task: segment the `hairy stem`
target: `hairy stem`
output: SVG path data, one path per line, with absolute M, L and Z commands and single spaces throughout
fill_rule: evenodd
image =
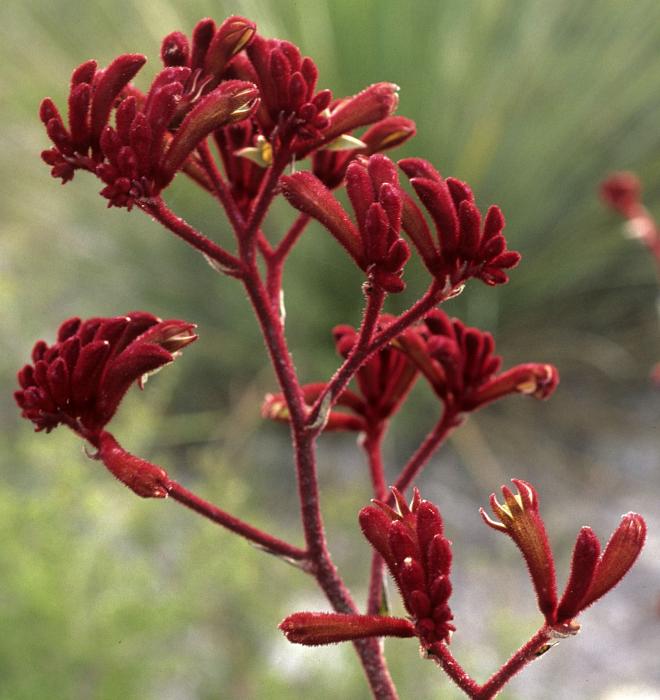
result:
M 318 433 L 322 430 L 325 416 L 321 415 L 322 411 L 328 413 L 338 397 L 346 387 L 361 365 L 371 353 L 366 350 L 371 344 L 385 299 L 386 294 L 381 288 L 372 288 L 366 293 L 366 304 L 361 325 L 356 342 L 345 361 L 328 383 L 315 402 L 308 417 L 308 425 Z
M 375 334 L 369 343 L 362 343 L 358 342 L 349 356 L 331 379 L 325 390 L 317 399 L 310 412 L 309 424 L 314 426 L 317 422 L 322 406 L 330 410 L 337 398 L 346 387 L 361 365 L 374 353 L 393 339 L 404 330 L 422 317 L 443 299 L 441 287 L 438 282 L 434 280 L 422 298 L 383 330 Z M 329 402 L 326 396 L 330 397 Z
M 166 485 L 169 496 L 173 499 L 212 521 L 243 537 L 272 554 L 284 557 L 295 561 L 304 562 L 307 558 L 307 551 L 290 544 L 259 529 L 227 513 L 216 506 L 204 500 L 175 481 L 169 479 Z
M 166 228 L 212 260 L 219 264 L 227 273 L 236 276 L 240 275 L 242 266 L 241 261 L 195 229 L 183 219 L 174 214 L 160 197 L 156 197 L 145 203 L 140 203 L 138 206 Z
M 396 489 L 404 493 L 434 453 L 438 449 L 456 426 L 460 425 L 461 415 L 451 407 L 446 407 L 442 416 L 436 425 L 427 435 L 424 440 L 401 471 L 395 482 Z M 394 504 L 394 497 L 390 494 L 389 500 L 390 504 Z
M 259 278 L 257 268 L 253 267 L 245 278 L 245 286 L 258 318 L 272 363 L 291 415 L 291 425 L 302 520 L 309 559 L 315 578 L 336 612 L 355 613 L 359 611 L 334 564 L 328 549 L 321 512 L 316 466 L 315 437 L 306 427 L 306 411 L 300 387 L 284 336 L 280 318 L 275 314 L 267 292 Z M 380 644 L 376 639 L 365 639 L 354 642 L 373 695 L 380 700 L 395 700 L 397 695 L 383 656 Z
M 440 643 L 436 643 L 428 650 L 430 655 L 443 669 L 456 684 L 460 688 L 473 700 L 490 700 L 494 698 L 507 682 L 527 665 L 544 653 L 546 643 L 553 638 L 552 630 L 544 625 L 521 647 L 513 654 L 507 662 L 481 686 L 468 675 L 454 658 L 447 645 Z

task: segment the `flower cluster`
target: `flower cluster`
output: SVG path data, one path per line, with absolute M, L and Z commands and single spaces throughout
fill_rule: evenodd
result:
M 459 412 L 472 411 L 486 404 L 513 393 L 520 393 L 543 399 L 548 398 L 556 388 L 559 380 L 556 368 L 549 364 L 525 363 L 498 374 L 502 358 L 494 353 L 495 346 L 492 334 L 465 325 L 458 319 L 451 319 L 438 308 L 428 314 L 416 333 L 408 332 L 398 337 L 394 343 L 413 362 L 429 382 L 435 392 L 445 405 Z
M 401 226 L 413 243 L 430 273 L 441 282 L 446 294 L 458 292 L 465 281 L 475 276 L 490 285 L 505 283 L 509 279 L 504 270 L 515 267 L 521 258 L 517 252 L 507 250 L 503 233 L 504 219 L 498 206 L 490 207 L 483 223 L 472 192 L 466 184 L 452 178 L 445 179 L 426 161 L 419 159 L 405 159 L 398 162 L 435 224 L 437 243 L 422 212 L 411 196 L 401 189 L 393 164 L 383 155 L 369 157 L 368 163 L 378 163 L 373 168 L 358 161 L 352 161 L 346 170 L 346 189 L 356 214 L 357 229 L 327 185 L 314 174 L 303 172 L 282 178 L 282 189 L 285 196 L 295 208 L 319 221 L 338 241 L 362 269 L 374 268 L 382 279 L 380 283 L 386 291 L 401 291 L 403 282 L 397 280 L 410 253 L 398 236 Z M 341 178 L 341 165 L 334 172 L 332 166 L 323 178 L 335 186 Z M 388 216 L 374 210 L 372 204 L 379 204 Z M 390 186 L 385 191 L 381 189 L 386 183 Z
M 43 160 L 52 166 L 52 174 L 66 182 L 72 178 L 76 169 L 84 169 L 95 173 L 106 185 L 101 194 L 109 200 L 109 205 L 130 208 L 137 202 L 156 196 L 171 180 L 200 142 L 216 129 L 249 116 L 256 107 L 259 98 L 255 86 L 244 81 L 233 80 L 224 82 L 211 92 L 195 101 L 185 99 L 185 90 L 191 78 L 191 70 L 187 67 L 167 67 L 157 75 L 146 95 L 126 85 L 146 61 L 143 56 L 125 55 L 116 59 L 104 70 L 97 70 L 95 61 L 87 62 L 74 71 L 69 99 L 69 130 L 66 129 L 54 103 L 48 97 L 42 102 L 40 114 L 55 147 L 42 153 Z M 182 102 L 190 108 L 173 135 L 171 125 L 180 119 Z M 111 111 L 116 106 L 115 128 L 109 125 Z
M 366 431 L 380 427 L 399 409 L 419 374 L 423 375 L 446 408 L 456 414 L 469 412 L 511 394 L 522 394 L 545 400 L 553 393 L 559 382 L 558 372 L 553 365 L 542 363 L 524 363 L 500 373 L 501 357 L 495 354 L 494 340 L 490 333 L 466 326 L 458 319 L 451 319 L 441 310 L 435 309 L 426 316 L 424 322 L 406 329 L 367 360 L 356 372 L 357 393 L 347 388 L 339 394 L 334 408 L 329 412 L 325 431 L 343 430 Z M 283 394 L 268 394 L 261 411 L 265 418 L 287 422 L 290 418 Z M 332 330 L 339 354 L 348 357 L 357 340 L 357 331 L 349 325 L 341 325 Z M 304 400 L 311 406 L 326 389 L 325 382 L 303 385 Z M 395 317 L 382 314 L 377 325 L 377 331 L 385 330 Z
M 313 61 L 288 42 L 260 37 L 254 23 L 241 17 L 230 17 L 217 27 L 212 19 L 201 20 L 193 30 L 191 41 L 180 31 L 171 32 L 162 42 L 161 57 L 165 67 L 154 79 L 146 95 L 130 83 L 147 60 L 140 54 L 119 55 L 105 70 L 98 69 L 95 61 L 84 62 L 72 75 L 68 103 L 68 129 L 52 99 L 43 100 L 39 113 L 54 146 L 41 154 L 53 174 L 67 183 L 79 168 L 95 173 L 106 185 L 101 193 L 111 205 L 129 208 L 158 195 L 181 169 L 210 191 L 214 185 L 203 165 L 194 151 L 212 133 L 220 147 L 230 187 L 242 212 L 247 210 L 246 200 L 255 195 L 265 170 L 279 152 L 286 162 L 326 148 L 349 149 L 341 158 L 341 178 L 347 164 L 358 152 L 373 153 L 401 142 L 414 132 L 412 121 L 385 123 L 398 104 L 396 85 L 378 82 L 353 97 L 333 101 L 330 90 L 316 91 L 318 71 Z M 375 125 L 365 143 L 346 136 L 357 127 Z M 238 130 L 231 129 L 236 122 L 243 122 Z M 115 110 L 115 125 L 110 123 Z
M 50 346 L 42 340 L 36 343 L 32 352 L 32 363 L 23 367 L 17 375 L 21 389 L 15 393 L 15 399 L 22 411 L 22 415 L 36 424 L 36 430 L 49 432 L 60 424 L 66 424 L 97 447 L 101 431 L 114 415 L 120 402 L 133 382 L 144 382 L 144 377 L 174 360 L 180 350 L 196 340 L 193 323 L 175 320 L 163 321 L 149 313 L 133 312 L 127 315 L 111 318 L 93 318 L 83 321 L 75 317 L 65 321 L 59 328 L 56 342 Z
M 320 139 L 323 131 L 329 126 L 328 108 L 332 100 L 332 92 L 326 89 L 315 93 L 318 76 L 318 70 L 311 58 L 302 56 L 298 48 L 290 42 L 274 39 L 266 39 L 257 35 L 248 49 L 248 55 L 262 99 L 261 109 L 258 118 L 265 137 L 270 139 L 276 127 L 281 133 L 277 136 L 286 140 L 295 137 L 302 142 L 314 139 Z
M 438 641 L 448 643 L 455 628 L 451 622 L 453 615 L 447 603 L 452 589 L 449 577 L 451 566 L 451 544 L 443 533 L 443 522 L 437 507 L 429 501 L 421 499 L 419 491 L 415 490 L 412 503 L 409 507 L 400 493 L 392 489 L 399 510 L 394 510 L 384 503 L 377 501 L 361 510 L 359 518 L 362 531 L 375 550 L 382 556 L 398 586 L 406 609 L 411 616 L 422 644 L 426 646 Z
M 397 172 L 394 164 L 385 156 L 377 154 L 366 159 L 351 161 L 346 173 L 346 187 L 355 215 L 355 225 L 342 206 L 321 181 L 309 172 L 302 172 L 280 178 L 283 195 L 297 209 L 322 223 L 351 256 L 359 267 L 367 273 L 371 283 L 387 292 L 399 292 L 406 288 L 401 276 L 410 253 L 407 243 L 400 237 L 402 202 Z
M 495 205 L 490 207 L 483 222 L 472 192 L 468 185 L 454 178 L 443 178 L 428 161 L 417 158 L 409 158 L 398 162 L 401 168 L 408 177 L 418 197 L 430 216 L 436 229 L 437 244 L 433 239 L 429 226 L 421 211 L 412 198 L 406 194 L 403 198 L 403 227 L 417 248 L 426 266 L 435 277 L 445 279 L 449 288 L 454 288 L 471 277 L 475 277 L 490 285 L 508 282 L 508 277 L 504 270 L 515 267 L 520 260 L 520 253 L 506 250 L 506 242 L 502 233 L 505 223 L 501 210 Z
M 580 626 L 573 621 L 581 612 L 616 586 L 633 565 L 642 549 L 646 535 L 646 525 L 642 517 L 635 513 L 625 513 L 602 553 L 599 540 L 590 527 L 583 527 L 579 532 L 573 552 L 571 571 L 562 597 L 558 600 L 554 560 L 543 521 L 539 512 L 539 500 L 536 490 L 527 482 L 517 479 L 512 479 L 519 492 L 514 494 L 507 486 L 502 487 L 504 503 L 499 503 L 493 493 L 490 498 L 490 505 L 497 520 L 490 517 L 481 509 L 481 515 L 487 525 L 510 536 L 523 554 L 536 592 L 539 608 L 546 620 L 546 624 L 562 633 L 576 633 Z
M 378 615 L 338 614 L 299 612 L 288 617 L 280 624 L 280 628 L 291 642 L 309 645 L 316 645 L 376 636 L 418 637 L 423 648 L 427 648 L 436 643 L 448 644 L 455 628 L 451 621 L 454 617 L 448 604 L 452 589 L 449 577 L 452 557 L 451 544 L 443 534 L 443 523 L 438 508 L 430 502 L 422 499 L 417 489 L 409 507 L 399 490 L 392 488 L 397 510 L 378 500 L 360 511 L 359 520 L 363 533 L 372 546 L 384 559 L 401 593 L 404 605 L 412 620 Z
M 299 612 L 287 617 L 279 626 L 292 643 L 315 645 L 375 636 L 418 637 L 423 648 L 433 655 L 439 655 L 439 645 L 448 644 L 455 629 L 448 602 L 452 589 L 450 581 L 451 543 L 446 539 L 440 512 L 434 504 L 422 499 L 416 489 L 410 507 L 397 490 L 393 489 L 397 510 L 378 500 L 361 510 L 359 518 L 362 531 L 373 547 L 384 559 L 398 587 L 411 621 L 388 616 Z M 528 482 L 512 479 L 519 492 L 515 494 L 506 486 L 502 487 L 505 504 L 500 504 L 493 493 L 490 498 L 491 507 L 499 522 L 490 518 L 481 508 L 481 515 L 487 525 L 510 536 L 523 554 L 536 591 L 540 611 L 544 615 L 547 628 L 546 638 L 576 634 L 581 628 L 574 618 L 616 586 L 634 564 L 643 546 L 646 535 L 646 523 L 637 513 L 626 513 L 602 553 L 599 541 L 590 527 L 583 527 L 578 535 L 573 554 L 571 570 L 563 596 L 558 600 L 553 556 L 538 506 L 538 494 Z

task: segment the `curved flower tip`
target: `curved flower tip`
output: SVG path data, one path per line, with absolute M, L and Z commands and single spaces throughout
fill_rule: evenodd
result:
M 556 368 L 552 364 L 526 363 L 517 366 L 494 377 L 477 389 L 472 400 L 474 406 L 482 406 L 510 394 L 517 393 L 544 400 L 548 398 L 553 394 L 559 383 L 559 374 Z
M 336 138 L 361 126 L 372 124 L 392 115 L 398 105 L 399 99 L 398 94 L 400 87 L 393 83 L 382 82 L 371 85 L 352 97 L 340 101 L 331 108 L 330 115 L 330 125 L 324 134 L 324 138 L 329 139 Z
M 101 460 L 109 471 L 120 481 L 138 495 L 144 498 L 166 498 L 168 494 L 168 487 L 169 479 L 167 473 L 161 468 L 124 450 L 110 433 L 103 431 L 99 439 L 99 448 L 95 458 Z
M 499 503 L 494 493 L 490 497 L 490 504 L 494 515 L 500 522 L 488 516 L 482 507 L 480 511 L 481 517 L 489 527 L 509 535 L 522 553 L 526 563 L 536 591 L 539 608 L 547 619 L 551 619 L 557 605 L 556 582 L 554 560 L 543 521 L 539 513 L 539 501 L 537 492 L 528 482 L 518 479 L 511 479 L 517 490 L 517 494 L 506 486 L 501 486 L 505 503 Z
M 515 494 L 505 486 L 501 487 L 505 503 L 499 503 L 493 493 L 490 498 L 492 510 L 499 522 L 488 516 L 483 509 L 479 511 L 486 524 L 511 536 L 525 558 L 537 595 L 539 608 L 546 618 L 546 623 L 559 635 L 577 634 L 580 627 L 574 618 L 619 583 L 635 562 L 643 546 L 646 535 L 646 525 L 642 517 L 634 512 L 626 514 L 608 542 L 605 551 L 601 554 L 600 542 L 590 527 L 583 527 L 578 535 L 573 553 L 570 575 L 561 599 L 557 601 L 554 561 L 543 522 L 538 511 L 538 496 L 531 485 L 521 480 L 512 479 L 518 490 Z
M 122 398 L 133 382 L 143 383 L 145 377 L 174 360 L 181 350 L 197 338 L 194 324 L 178 320 L 162 320 L 147 312 L 133 312 L 128 315 L 110 318 L 92 318 L 82 322 L 79 318 L 71 318 L 60 326 L 56 342 L 50 346 L 43 341 L 37 341 L 32 352 L 32 363 L 25 366 L 17 375 L 21 389 L 15 393 L 15 399 L 24 417 L 34 422 L 37 430 L 49 432 L 59 424 L 65 424 L 97 447 L 101 431 L 114 415 Z
M 182 122 L 163 157 L 160 167 L 166 182 L 171 179 L 197 145 L 212 132 L 219 128 L 248 118 L 257 108 L 259 101 L 259 92 L 256 85 L 245 81 L 231 80 L 223 83 L 199 101 Z
M 287 617 L 280 623 L 279 628 L 290 642 L 311 646 L 321 645 L 364 638 L 389 636 L 400 637 L 415 637 L 415 626 L 407 619 L 375 615 L 346 614 L 334 613 L 306 612 L 298 612 Z

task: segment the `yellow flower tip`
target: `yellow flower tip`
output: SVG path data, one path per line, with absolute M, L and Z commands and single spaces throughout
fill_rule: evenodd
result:
M 243 148 L 234 152 L 234 155 L 246 158 L 261 167 L 265 168 L 271 166 L 273 161 L 273 152 L 271 143 L 260 134 L 256 141 L 256 145 Z
M 240 52 L 243 48 L 247 45 L 254 35 L 256 30 L 253 26 L 247 26 L 241 35 L 236 44 L 231 54 L 233 56 Z
M 380 143 L 380 148 L 383 149 L 391 143 L 396 142 L 400 140 L 405 138 L 411 131 L 402 129 L 400 130 L 394 131 L 384 137 Z
M 507 532 L 506 526 L 492 519 L 486 512 L 484 508 L 480 508 L 479 511 L 481 517 L 485 523 L 487 525 L 493 529 L 503 532 Z
M 337 151 L 352 150 L 365 148 L 368 146 L 363 141 L 349 134 L 343 134 L 326 145 L 324 150 L 333 151 Z

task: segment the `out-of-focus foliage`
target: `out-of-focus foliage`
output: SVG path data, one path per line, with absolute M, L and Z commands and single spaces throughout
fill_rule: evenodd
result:
M 565 679 L 555 698 L 595 697 L 610 686 L 660 687 L 656 660 L 660 624 L 651 616 L 660 581 L 657 504 L 660 485 L 658 430 L 660 401 L 647 385 L 647 370 L 659 354 L 653 265 L 641 249 L 621 237 L 619 222 L 597 202 L 596 183 L 611 169 L 634 168 L 647 186 L 647 205 L 660 216 L 660 5 L 654 1 L 443 0 L 353 0 L 133 1 L 8 0 L 2 4 L 0 172 L 0 369 L 3 389 L 0 406 L 0 700 L 154 698 L 366 698 L 366 690 L 349 646 L 308 651 L 289 646 L 276 630 L 277 621 L 295 609 L 326 606 L 307 578 L 170 503 L 142 503 L 86 458 L 71 434 L 32 435 L 10 399 L 15 375 L 37 337 L 51 338 L 60 320 L 72 315 L 114 315 L 137 308 L 199 322 L 201 339 L 185 357 L 125 403 L 115 429 L 129 448 L 164 465 L 186 484 L 233 512 L 299 542 L 294 481 L 284 428 L 259 424 L 260 395 L 274 385 L 247 303 L 237 283 L 213 275 L 204 261 L 136 211 L 106 210 L 96 179 L 81 174 L 62 188 L 37 156 L 48 143 L 37 117 L 38 102 L 47 94 L 63 107 L 72 68 L 92 56 L 103 66 L 121 52 L 144 52 L 150 57 L 143 82 L 158 65 L 159 39 L 174 28 L 189 32 L 198 18 L 242 14 L 256 21 L 262 34 L 293 40 L 321 67 L 320 86 L 348 95 L 374 81 L 389 80 L 402 86 L 399 112 L 418 121 L 418 136 L 396 155 L 424 155 L 441 170 L 471 183 L 481 207 L 498 202 L 507 217 L 509 244 L 525 255 L 509 286 L 494 291 L 474 282 L 449 308 L 467 322 L 494 331 L 507 365 L 526 360 L 555 362 L 562 373 L 563 386 L 547 406 L 517 400 L 489 409 L 464 427 L 423 478 L 427 496 L 440 504 L 455 546 L 456 654 L 482 679 L 532 631 L 536 620 L 531 593 L 517 554 L 508 542 L 494 542 L 475 514 L 489 492 L 512 475 L 537 484 L 557 548 L 568 552 L 578 527 L 589 520 L 601 534 L 612 530 L 621 512 L 635 508 L 648 517 L 651 535 L 639 567 L 597 611 L 584 616 L 584 634 L 566 642 L 516 680 L 502 698 L 545 698 L 551 678 Z M 305 381 L 323 379 L 336 365 L 329 329 L 336 323 L 359 321 L 360 279 L 330 237 L 312 225 L 287 267 L 287 323 L 297 364 Z M 366 547 L 356 528 L 356 512 L 368 500 L 367 479 L 350 439 L 324 438 L 320 466 L 332 548 L 358 596 L 364 595 Z M 402 697 L 460 697 L 407 640 L 387 642 Z M 229 230 L 213 202 L 182 180 L 167 193 L 170 204 L 206 232 L 226 242 Z M 398 423 L 386 456 L 391 474 L 423 433 L 436 406 L 420 385 L 413 407 Z M 278 205 L 266 229 L 275 236 L 292 216 L 285 205 Z M 423 274 L 408 273 L 409 293 L 391 306 L 398 309 L 424 285 Z M 617 672 L 608 666 L 616 643 Z

